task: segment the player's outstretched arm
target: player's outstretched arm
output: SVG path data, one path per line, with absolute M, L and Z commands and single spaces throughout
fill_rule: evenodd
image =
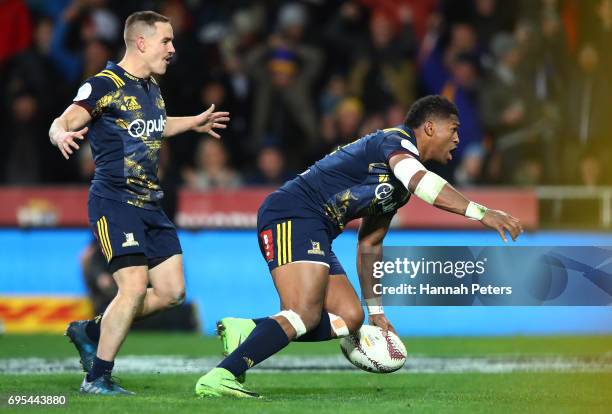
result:
M 220 136 L 214 129 L 224 129 L 227 127 L 226 123 L 230 120 L 229 116 L 229 112 L 214 112 L 215 106 L 213 103 L 208 109 L 199 115 L 183 117 L 167 117 L 166 123 L 163 135 L 165 137 L 170 137 L 191 130 L 202 133 L 206 133 L 219 140 Z
M 80 106 L 72 103 L 64 112 L 64 113 L 54 120 L 50 127 L 49 134 L 50 140 L 52 144 L 58 147 L 64 157 L 67 159 L 73 154 L 73 149 L 78 150 L 79 146 L 76 142 L 77 139 L 83 140 L 88 128 L 85 126 L 92 120 L 91 116 L 87 110 Z
M 373 266 L 375 261 L 382 261 L 382 256 L 383 240 L 389 228 L 392 217 L 392 215 L 364 217 L 360 226 L 358 235 L 357 268 L 361 288 L 362 296 L 365 299 L 369 317 L 369 323 L 382 328 L 385 332 L 388 330 L 395 332 L 393 327 L 386 317 L 383 310 L 381 296 L 375 294 L 374 285 L 380 283 L 378 279 L 374 277 Z
M 389 163 L 395 175 L 404 185 L 411 192 L 426 202 L 444 210 L 463 215 L 471 219 L 479 220 L 484 225 L 497 231 L 503 240 L 507 243 L 506 230 L 510 235 L 513 241 L 524 231 L 519 220 L 503 211 L 489 209 L 468 199 L 438 175 L 427 170 L 417 159 L 406 154 L 399 154 L 391 157 Z

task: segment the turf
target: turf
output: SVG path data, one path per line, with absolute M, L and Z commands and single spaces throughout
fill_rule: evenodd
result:
M 609 412 L 612 405 L 612 373 L 553 372 L 490 374 L 400 374 L 378 375 L 355 371 L 339 373 L 260 373 L 249 375 L 248 386 L 266 396 L 263 400 L 197 399 L 192 392 L 198 375 L 121 374 L 121 384 L 139 394 L 132 398 L 111 398 L 82 396 L 77 393 L 82 374 L 22 375 L 0 375 L 0 410 L 6 409 L 7 395 L 63 395 L 67 397 L 67 406 L 60 409 L 33 407 L 20 407 L 12 410 L 19 412 L 58 411 L 72 413 L 159 413 L 164 412 L 187 413 L 263 412 L 268 413 L 332 413 L 413 412 L 417 413 L 464 412 L 527 412 L 548 413 L 571 412 Z M 612 355 L 612 336 L 593 337 L 445 338 L 405 338 L 410 353 L 431 356 L 450 356 L 550 355 L 596 357 Z M 218 354 L 220 347 L 216 340 L 195 335 L 171 335 L 132 333 L 125 344 L 121 355 L 180 355 L 197 357 Z M 62 336 L 24 336 L 0 336 L 0 358 L 33 356 L 56 358 L 76 356 L 74 351 Z M 284 353 L 300 355 L 326 355 L 339 353 L 337 342 L 319 344 L 292 344 Z
M 4 401 L 12 392 L 24 395 L 65 395 L 69 401 L 62 412 L 77 413 L 175 412 L 180 413 L 198 412 L 227 413 L 243 412 L 294 413 L 392 412 L 535 412 L 541 413 L 576 412 L 608 412 L 612 406 L 612 397 L 609 392 L 612 386 L 612 374 L 559 374 L 547 373 L 483 374 L 455 375 L 451 374 L 383 375 L 346 373 L 342 374 L 258 374 L 250 376 L 249 386 L 265 395 L 264 400 L 200 399 L 194 397 L 193 388 L 196 378 L 191 375 L 127 375 L 122 378 L 122 384 L 139 395 L 132 398 L 112 398 L 80 396 L 76 390 L 82 376 L 69 374 L 51 376 L 2 376 Z M 18 412 L 28 411 L 21 407 Z M 37 406 L 31 410 L 41 410 Z
M 450 338 L 430 337 L 415 337 L 403 338 L 409 354 L 417 355 L 449 357 L 457 356 L 520 355 L 538 356 L 549 355 L 574 356 L 599 356 L 612 353 L 612 336 L 559 336 L 531 337 L 454 337 Z M 197 357 L 219 355 L 221 348 L 219 340 L 214 337 L 205 337 L 199 334 L 145 333 L 131 333 L 122 347 L 121 355 L 179 355 L 189 357 Z M 63 335 L 0 335 L 0 358 L 36 357 L 47 358 L 71 357 L 75 355 L 74 349 Z M 293 343 L 282 352 L 286 355 L 337 355 L 339 347 L 336 341 L 316 343 Z

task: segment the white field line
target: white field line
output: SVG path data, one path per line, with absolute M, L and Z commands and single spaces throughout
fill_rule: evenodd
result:
M 470 373 L 553 372 L 612 372 L 612 355 L 596 358 L 542 357 L 514 357 L 510 356 L 494 357 L 459 357 L 439 358 L 419 356 L 410 356 L 405 365 L 399 372 L 404 374 L 417 373 Z M 159 373 L 166 374 L 187 373 L 200 374 L 216 366 L 220 359 L 215 357 L 191 358 L 176 356 L 126 356 L 118 358 L 115 365 L 117 374 L 126 373 Z M 249 371 L 254 373 L 279 372 L 362 372 L 350 364 L 342 355 L 337 356 L 278 356 L 266 361 Z M 10 358 L 0 360 L 0 374 L 37 374 L 80 373 L 81 369 L 76 358 L 49 359 L 41 358 Z

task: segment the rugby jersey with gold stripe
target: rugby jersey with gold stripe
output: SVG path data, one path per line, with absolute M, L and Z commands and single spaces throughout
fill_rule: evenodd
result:
M 289 195 L 295 201 L 291 203 L 291 208 L 295 213 L 293 217 L 323 217 L 334 237 L 341 233 L 349 221 L 367 216 L 393 214 L 402 206 L 408 202 L 410 194 L 400 181 L 395 177 L 389 165 L 389 159 L 396 153 L 406 153 L 418 159 L 419 155 L 414 134 L 407 126 L 398 126 L 376 131 L 337 149 L 320 160 L 294 179 L 284 184 L 277 192 L 281 194 Z
M 91 193 L 106 198 L 122 201 L 138 207 L 150 209 L 159 209 L 163 195 L 157 175 L 159 152 L 166 120 L 165 104 L 158 85 L 152 77 L 148 79 L 140 79 L 128 73 L 115 63 L 108 62 L 105 69 L 84 82 L 73 101 L 88 111 L 92 117 L 87 135 L 95 163 L 95 172 L 90 189 Z

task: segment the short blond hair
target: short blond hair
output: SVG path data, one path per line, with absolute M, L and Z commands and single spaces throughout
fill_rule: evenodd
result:
M 126 20 L 124 30 L 124 39 L 127 47 L 130 40 L 134 40 L 134 32 L 138 27 L 142 30 L 155 30 L 155 24 L 159 22 L 164 23 L 170 23 L 170 19 L 167 17 L 153 11 L 142 11 L 131 14 Z

